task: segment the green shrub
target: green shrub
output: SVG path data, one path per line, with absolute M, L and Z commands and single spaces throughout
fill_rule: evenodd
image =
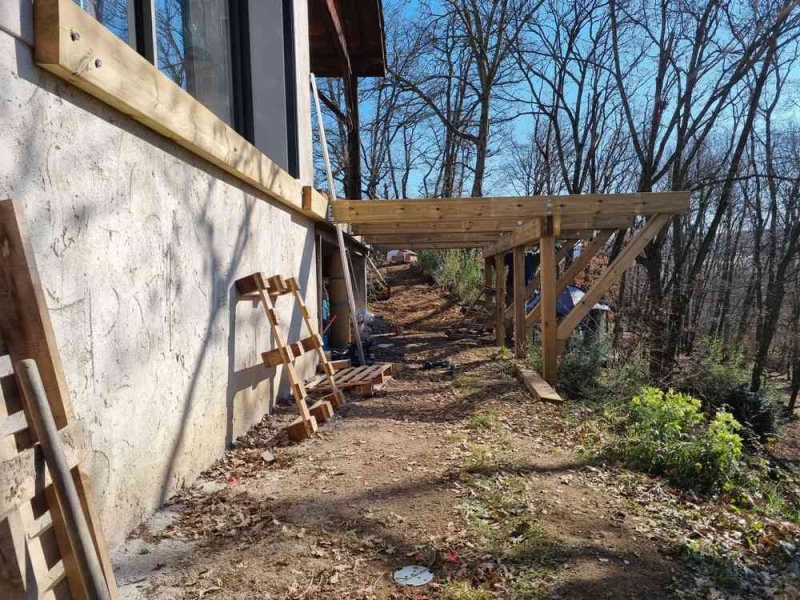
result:
M 763 439 L 776 431 L 778 412 L 776 405 L 763 390 L 752 392 L 749 387 L 750 377 L 750 368 L 740 348 L 725 344 L 721 338 L 702 338 L 696 345 L 692 355 L 682 361 L 673 378 L 673 384 L 676 389 L 700 398 L 707 414 L 712 415 L 721 410 L 730 411 L 739 423 L 744 427 L 743 434 L 748 441 Z
M 460 300 L 466 302 L 472 300 L 477 293 L 477 285 L 483 281 L 483 270 L 482 265 L 474 251 L 469 249 L 461 249 L 457 250 L 422 250 L 418 255 L 418 263 L 424 271 L 432 276 L 437 285 L 443 288 L 449 293 L 454 295 Z
M 579 334 L 572 336 L 559 362 L 558 389 L 571 400 L 586 400 L 595 398 L 599 396 L 600 379 L 608 352 L 607 346 L 593 337 Z
M 667 475 L 680 485 L 707 491 L 728 490 L 735 486 L 742 471 L 742 439 L 738 434 L 741 426 L 730 413 L 719 411 L 709 423 L 705 419 L 700 400 L 679 392 L 672 391 L 664 392 L 655 388 L 645 388 L 642 394 L 633 398 L 629 406 L 629 422 L 622 443 L 622 453 L 627 465 L 648 472 Z

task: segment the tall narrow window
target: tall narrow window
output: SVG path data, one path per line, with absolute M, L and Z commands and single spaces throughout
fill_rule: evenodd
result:
M 233 125 L 233 105 L 230 24 L 227 0 L 156 0 L 155 7 L 157 59 L 157 65 L 160 70 L 204 104 L 219 117 L 229 124 Z
M 129 39 L 129 0 L 72 0 L 118 37 L 127 43 Z

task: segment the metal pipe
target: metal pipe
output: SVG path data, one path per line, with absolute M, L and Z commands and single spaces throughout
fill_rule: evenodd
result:
M 36 362 L 32 358 L 16 362 L 16 372 L 23 393 L 28 405 L 33 428 L 42 450 L 62 512 L 65 527 L 79 572 L 84 576 L 89 600 L 110 600 L 108 587 L 96 553 L 94 544 L 77 490 L 62 445 Z

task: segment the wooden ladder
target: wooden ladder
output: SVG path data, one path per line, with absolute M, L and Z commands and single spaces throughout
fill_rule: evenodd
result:
M 263 307 L 275 339 L 276 348 L 262 353 L 262 360 L 267 368 L 283 365 L 286 369 L 290 382 L 291 390 L 299 415 L 287 428 L 288 437 L 294 441 L 300 441 L 312 435 L 317 429 L 318 424 L 328 421 L 334 415 L 334 409 L 342 406 L 346 400 L 343 392 L 338 389 L 334 380 L 335 371 L 323 349 L 322 338 L 316 331 L 295 278 L 284 279 L 279 275 L 267 277 L 263 273 L 257 272 L 235 281 L 240 297 L 257 299 Z M 317 356 L 330 385 L 330 393 L 310 406 L 307 405 L 308 393 L 302 380 L 298 375 L 294 366 L 294 360 L 308 352 L 316 352 Z M 308 336 L 289 344 L 280 327 L 280 319 L 275 309 L 275 302 L 279 296 L 292 294 L 299 307 Z
M 92 495 L 90 481 L 84 469 L 91 457 L 90 435 L 87 427 L 75 418 L 41 284 L 24 226 L 11 200 L 0 200 L 0 598 L 21 598 L 85 600 L 97 596 L 92 593 L 87 572 L 81 568 L 76 557 L 80 551 L 94 552 L 100 564 L 107 594 L 112 600 L 119 597 L 108 550 Z M 41 443 L 35 428 L 34 407 L 16 378 L 18 363 L 24 359 L 35 359 L 47 399 L 94 547 L 87 549 L 65 518 L 64 499 L 52 483 L 49 469 L 40 458 Z

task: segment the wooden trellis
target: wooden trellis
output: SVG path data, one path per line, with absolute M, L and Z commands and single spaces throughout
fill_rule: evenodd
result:
M 299 416 L 286 430 L 292 440 L 299 441 L 313 435 L 320 423 L 324 423 L 334 415 L 334 408 L 340 407 L 345 402 L 345 396 L 339 389 L 334 378 L 335 372 L 324 351 L 321 336 L 317 333 L 299 288 L 297 281 L 293 278 L 282 279 L 279 275 L 268 277 L 261 273 L 254 273 L 237 281 L 236 285 L 240 296 L 256 298 L 263 307 L 275 339 L 275 348 L 262 353 L 262 360 L 267 368 L 283 365 L 287 373 Z M 316 352 L 329 386 L 330 393 L 310 406 L 307 405 L 308 395 L 306 387 L 296 371 L 294 361 L 307 352 Z M 275 302 L 280 296 L 292 294 L 299 309 L 308 336 L 289 344 L 280 326 L 280 319 L 275 308 Z

